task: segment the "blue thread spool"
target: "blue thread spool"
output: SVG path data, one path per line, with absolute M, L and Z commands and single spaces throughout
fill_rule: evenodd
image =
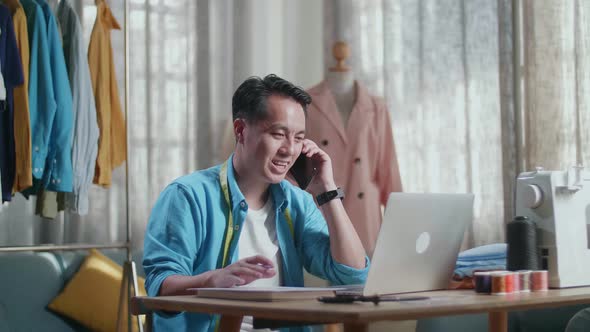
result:
M 490 294 L 491 293 L 492 283 L 492 279 L 491 272 L 475 272 L 474 275 L 475 289 L 476 293 Z

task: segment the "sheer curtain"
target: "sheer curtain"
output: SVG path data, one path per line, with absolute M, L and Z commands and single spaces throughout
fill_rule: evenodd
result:
M 137 248 L 142 248 L 144 231 L 152 205 L 163 188 L 174 179 L 193 170 L 210 166 L 215 163 L 214 152 L 218 140 L 215 133 L 225 117 L 214 110 L 230 109 L 226 103 L 230 100 L 233 83 L 232 68 L 232 25 L 221 26 L 219 22 L 230 22 L 234 19 L 231 1 L 200 1 L 129 0 L 129 107 L 127 116 L 128 124 L 128 189 L 125 184 L 124 167 L 118 168 L 118 176 L 112 187 L 107 190 L 94 186 L 92 210 L 87 217 L 66 216 L 66 229 L 72 242 L 94 242 L 99 239 L 104 242 L 125 240 L 126 202 L 128 198 L 129 218 L 132 228 L 133 245 Z M 112 36 L 119 77 L 119 87 L 123 96 L 124 63 L 123 50 L 123 31 L 113 31 Z M 89 35 L 95 16 L 95 8 L 92 0 L 84 0 L 84 25 Z M 111 1 L 112 9 L 118 20 L 123 21 L 124 9 L 122 1 Z
M 575 164 L 590 166 L 590 107 L 589 103 L 590 81 L 590 4 L 586 1 L 537 1 L 527 0 L 522 2 L 523 17 L 522 21 L 524 38 L 523 47 L 524 81 L 523 98 L 524 110 L 523 114 L 524 124 L 523 144 L 525 148 L 522 158 L 527 167 L 543 166 L 547 169 L 562 169 Z
M 223 130 L 231 113 L 231 98 L 236 86 L 248 76 L 275 73 L 306 87 L 318 82 L 322 76 L 321 3 L 315 0 L 301 0 L 294 2 L 267 0 L 246 1 L 238 0 L 127 0 L 129 5 L 129 55 L 128 164 L 129 176 L 127 189 L 124 164 L 114 172 L 112 186 L 107 189 L 92 185 L 90 196 L 90 212 L 86 217 L 61 213 L 55 221 L 34 216 L 34 198 L 28 202 L 18 193 L 14 201 L 0 210 L 0 246 L 23 245 L 46 243 L 110 243 L 126 240 L 127 205 L 132 228 L 132 244 L 140 250 L 143 246 L 143 236 L 151 208 L 163 188 L 174 179 L 194 170 L 211 166 L 220 161 L 219 147 L 223 138 Z M 111 32 L 121 102 L 124 103 L 124 30 Z M 70 0 L 79 14 L 87 44 L 95 21 L 96 7 L 93 0 Z M 124 27 L 124 1 L 107 0 L 116 19 Z
M 324 10 L 327 16 L 324 33 L 326 65 L 333 62 L 328 49 L 335 40 L 341 39 L 349 42 L 353 54 L 350 62 L 358 78 L 367 84 L 375 94 L 383 94 L 389 105 L 404 189 L 410 192 L 473 192 L 476 196 L 474 221 L 466 237 L 465 247 L 504 241 L 504 223 L 512 218 L 514 178 L 519 172 L 541 164 L 548 169 L 561 169 L 573 163 L 588 163 L 590 122 L 586 99 L 588 89 L 587 56 L 589 39 L 587 18 L 589 5 L 582 1 L 524 1 L 514 12 L 517 20 L 513 20 L 513 0 L 450 0 L 350 1 L 324 0 Z M 518 38 L 524 75 L 515 74 L 513 32 Z M 513 26 L 514 21 L 523 23 L 523 27 Z
M 219 8 L 229 5 L 229 1 L 201 1 L 129 0 L 129 108 L 126 117 L 128 124 L 128 158 L 129 184 L 127 189 L 124 165 L 114 170 L 112 187 L 104 188 L 94 185 L 90 189 L 90 212 L 85 216 L 63 213 L 53 221 L 34 216 L 34 198 L 27 202 L 19 193 L 15 197 L 15 201 L 4 207 L 0 215 L 0 245 L 27 245 L 45 243 L 108 243 L 125 241 L 127 210 L 128 205 L 134 246 L 141 248 L 144 228 L 152 205 L 162 188 L 173 179 L 198 167 L 212 164 L 211 150 L 216 142 L 212 133 L 217 117 L 212 111 L 212 94 L 222 95 L 234 84 L 222 74 L 232 67 L 224 57 L 216 57 L 213 53 L 228 45 L 222 38 L 232 35 L 219 30 L 215 39 L 209 37 L 214 22 L 230 22 L 233 11 Z M 123 30 L 113 30 L 111 34 L 118 85 L 122 104 L 125 96 L 124 19 L 124 1 L 107 1 Z M 96 15 L 96 7 L 93 0 L 72 1 L 79 15 L 84 32 L 85 42 L 88 43 Z M 215 80 L 210 79 L 209 72 L 219 73 Z M 197 106 L 204 111 L 196 113 Z
M 103 189 L 93 185 L 91 212 L 85 217 L 66 215 L 66 231 L 69 235 L 68 242 L 94 242 L 98 239 L 103 242 L 125 241 L 127 199 L 133 238 L 141 237 L 152 204 L 162 187 L 173 179 L 195 168 L 197 147 L 198 119 L 206 127 L 206 121 L 197 118 L 196 112 L 192 112 L 197 102 L 196 86 L 197 82 L 197 26 L 201 21 L 197 14 L 200 3 L 193 1 L 163 1 L 129 0 L 129 89 L 128 93 L 129 105 L 127 116 L 128 126 L 128 189 L 125 182 L 125 167 L 117 169 L 118 175 L 110 189 Z M 120 92 L 124 97 L 124 31 L 112 31 L 112 37 Z M 83 0 L 83 25 L 89 37 L 96 13 L 93 0 Z M 111 1 L 110 5 L 116 18 L 122 23 L 124 15 L 124 1 Z M 133 241 L 140 248 L 141 242 Z

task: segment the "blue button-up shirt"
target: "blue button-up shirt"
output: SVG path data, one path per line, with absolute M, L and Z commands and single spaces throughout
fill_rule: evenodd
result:
M 56 15 L 61 28 L 65 61 L 71 85 L 73 101 L 73 121 L 74 125 L 72 139 L 72 163 L 74 175 L 73 182 L 73 192 L 66 195 L 67 208 L 81 215 L 87 214 L 89 207 L 88 192 L 94 176 L 98 148 L 99 130 L 97 120 L 97 116 L 85 45 L 82 38 L 82 30 L 78 17 L 69 0 L 62 0 L 57 7 Z
M 218 268 L 218 263 L 222 255 L 229 210 L 220 186 L 219 175 L 220 165 L 212 168 L 196 172 L 177 179 L 162 192 L 152 211 L 145 235 L 143 264 L 146 272 L 146 288 L 149 296 L 157 296 L 163 281 L 170 275 L 196 275 Z M 324 217 L 316 206 L 310 194 L 292 185 L 287 180 L 270 186 L 270 196 L 274 203 L 277 237 L 282 258 L 281 284 L 287 286 L 304 286 L 303 269 L 334 284 L 361 284 L 365 282 L 369 264 L 363 269 L 356 269 L 336 262 L 331 256 L 329 235 Z M 195 313 L 182 313 L 171 317 L 154 315 L 154 325 L 157 330 L 168 331 L 213 331 L 215 326 L 214 316 Z M 238 258 L 237 244 L 248 209 L 247 203 L 236 182 L 232 165 L 232 156 L 228 161 L 228 182 L 232 210 L 235 226 L 234 236 L 229 248 L 229 256 L 234 263 Z M 292 234 L 284 214 L 285 209 L 289 209 L 293 224 L 294 233 Z
M 41 179 L 44 172 L 52 126 L 56 111 L 56 105 L 52 81 L 51 65 L 49 54 L 47 26 L 46 19 L 40 6 L 33 0 L 20 0 L 26 15 L 30 49 L 29 82 L 28 92 L 29 96 L 29 104 L 31 135 L 32 153 L 32 165 L 33 177 L 36 179 Z
M 72 104 L 72 94 L 70 88 L 70 84 L 66 68 L 61 40 L 56 21 L 50 7 L 45 0 L 36 0 L 41 8 L 47 25 L 47 44 L 49 48 L 49 55 L 51 74 L 51 81 L 44 83 L 53 85 L 54 98 L 56 105 L 55 115 L 51 127 L 51 131 L 44 171 L 43 176 L 43 183 L 47 191 L 72 192 L 73 183 L 73 178 L 72 161 L 71 157 L 73 117 Z

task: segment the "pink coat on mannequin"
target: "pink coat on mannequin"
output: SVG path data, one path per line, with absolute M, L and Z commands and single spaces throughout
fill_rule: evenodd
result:
M 314 141 L 321 148 L 329 154 L 332 160 L 336 184 L 344 189 L 346 196 L 343 202 L 346 210 L 363 244 L 368 255 L 372 256 L 382 220 L 381 206 L 385 205 L 390 192 L 402 190 L 400 175 L 395 149 L 389 113 L 383 100 L 370 95 L 363 85 L 356 82 L 356 101 L 349 118 L 347 128 L 344 128 L 342 119 L 327 83 L 324 81 L 308 90 L 313 102 L 308 108 L 306 128 L 306 137 Z

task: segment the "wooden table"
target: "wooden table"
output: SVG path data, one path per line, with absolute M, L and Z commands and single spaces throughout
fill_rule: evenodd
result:
M 453 290 L 415 293 L 420 295 L 429 296 L 429 300 L 401 302 L 382 302 L 377 305 L 370 303 L 336 304 L 324 304 L 315 300 L 274 302 L 259 302 L 200 298 L 191 296 L 133 297 L 130 310 L 134 314 L 148 314 L 148 323 L 151 313 L 156 310 L 197 312 L 222 315 L 219 331 L 226 332 L 238 331 L 244 315 L 262 319 L 303 322 L 311 324 L 344 323 L 345 331 L 367 331 L 369 322 L 388 320 L 413 320 L 430 317 L 479 313 L 487 312 L 489 331 L 507 331 L 507 312 L 514 310 L 524 310 L 590 303 L 590 287 L 553 290 L 543 292 L 512 294 L 503 296 L 481 295 L 471 290 Z

